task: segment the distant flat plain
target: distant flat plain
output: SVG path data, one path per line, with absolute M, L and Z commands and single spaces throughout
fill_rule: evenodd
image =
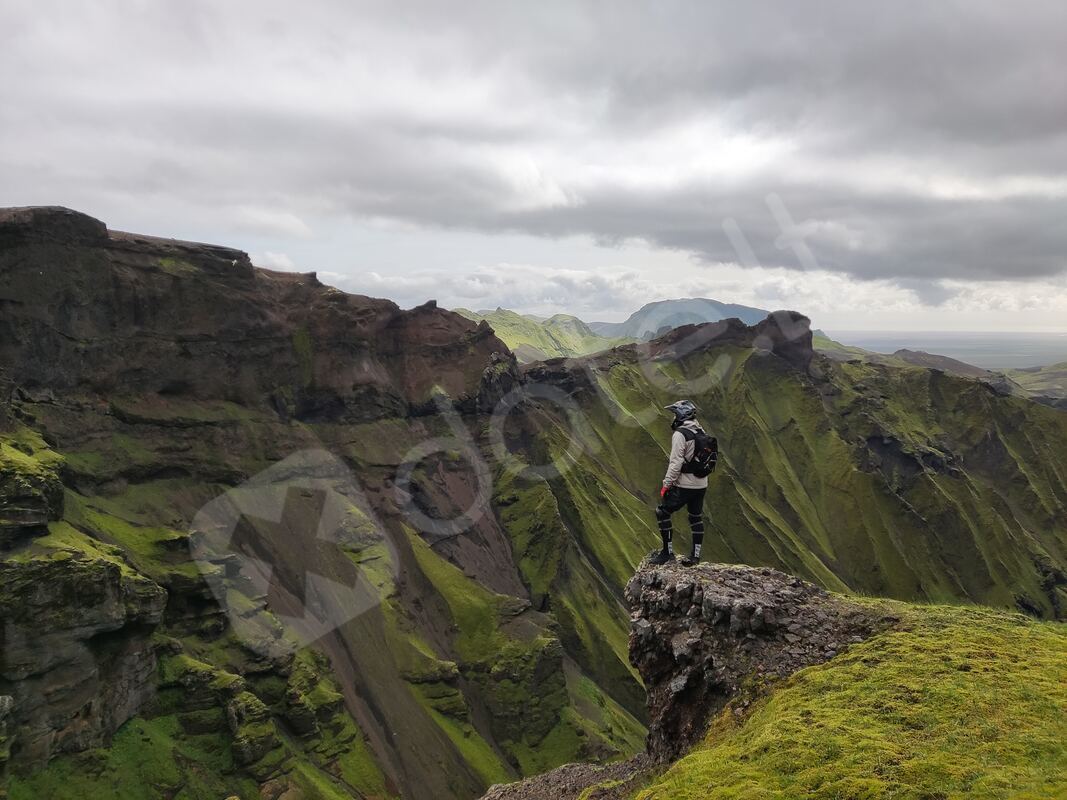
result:
M 918 350 L 949 357 L 987 369 L 1015 369 L 1056 364 L 1067 361 L 1067 333 L 997 332 L 951 332 L 826 330 L 827 335 L 843 344 L 859 347 L 876 352 L 889 354 L 901 349 Z

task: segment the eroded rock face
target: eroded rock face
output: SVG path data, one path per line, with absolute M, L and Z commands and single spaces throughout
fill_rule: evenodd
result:
M 656 764 L 679 758 L 702 738 L 711 719 L 732 699 L 761 691 L 769 681 L 786 677 L 800 669 L 829 660 L 843 650 L 897 621 L 885 613 L 833 595 L 809 583 L 773 569 L 714 564 L 685 567 L 676 562 L 657 567 L 645 559 L 626 587 L 625 595 L 633 613 L 629 653 L 646 686 L 650 721 L 646 753 L 606 767 L 575 763 L 514 784 L 492 787 L 482 800 L 576 800 L 580 797 L 614 800 L 631 797 L 645 775 L 656 769 Z
M 138 713 L 155 695 L 156 656 L 149 637 L 162 616 L 167 593 L 151 581 L 107 557 L 69 552 L 50 558 L 11 559 L 0 563 L 0 725 L 6 724 L 8 740 L 0 749 L 9 749 L 12 763 L 41 764 L 57 753 L 77 752 L 106 743 L 119 726 Z
M 320 283 L 314 273 L 286 273 L 254 268 L 246 253 L 229 248 L 109 231 L 102 222 L 63 208 L 0 209 L 0 296 L 4 302 L 0 323 L 0 363 L 22 391 L 81 392 L 108 396 L 150 394 L 273 405 L 281 415 L 312 421 L 356 421 L 435 410 L 431 398 L 442 393 L 470 411 L 496 402 L 492 394 L 506 391 L 516 370 L 513 357 L 492 330 L 429 303 L 405 312 L 389 301 L 348 294 Z
M 12 448 L 13 452 L 0 457 L 0 552 L 26 536 L 44 531 L 48 523 L 61 517 L 63 505 L 63 486 L 56 470 L 32 461 Z
M 650 722 L 647 744 L 650 757 L 666 760 L 676 758 L 701 739 L 712 717 L 747 688 L 755 690 L 768 679 L 783 678 L 804 667 L 826 661 L 851 644 L 859 642 L 894 622 L 883 614 L 832 595 L 813 585 L 770 568 L 703 564 L 689 569 L 676 562 L 657 567 L 646 560 L 626 587 L 626 598 L 632 609 L 630 656 L 646 684 Z
M 685 325 L 671 330 L 651 341 L 620 346 L 603 352 L 575 358 L 555 358 L 526 365 L 522 369 L 526 381 L 548 384 L 570 394 L 593 390 L 592 373 L 605 371 L 618 364 L 643 364 L 680 361 L 692 354 L 715 347 L 752 348 L 762 353 L 777 356 L 792 368 L 808 374 L 815 355 L 809 317 L 793 311 L 776 311 L 756 325 L 750 326 L 736 318 L 710 323 Z

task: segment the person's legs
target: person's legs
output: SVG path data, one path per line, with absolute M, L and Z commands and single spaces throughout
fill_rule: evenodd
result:
M 662 549 L 656 560 L 661 564 L 674 558 L 672 523 L 672 514 L 686 504 L 686 498 L 682 496 L 681 491 L 676 487 L 672 487 L 662 498 L 655 511 L 662 542 Z
M 702 544 L 704 536 L 704 526 L 702 511 L 706 489 L 693 489 L 688 491 L 687 502 L 688 521 L 692 534 L 692 540 L 691 560 L 699 561 L 701 554 Z
M 671 513 L 661 504 L 656 509 L 656 515 L 658 527 L 661 536 L 662 544 L 661 556 L 665 558 L 673 557 L 673 545 Z

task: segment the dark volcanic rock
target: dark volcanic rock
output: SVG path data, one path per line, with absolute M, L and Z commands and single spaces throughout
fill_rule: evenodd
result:
M 627 586 L 625 594 L 633 612 L 629 653 L 647 688 L 650 721 L 647 750 L 654 759 L 673 759 L 686 751 L 702 737 L 711 718 L 746 688 L 758 689 L 765 681 L 787 677 L 799 669 L 825 661 L 894 621 L 879 613 L 830 594 L 814 585 L 769 568 L 705 564 L 689 569 L 676 562 L 658 567 L 645 561 Z
M 439 391 L 474 410 L 483 387 L 498 393 L 516 371 L 513 357 L 491 330 L 429 303 L 405 312 L 389 301 L 347 294 L 319 282 L 314 274 L 283 273 L 254 268 L 246 253 L 229 248 L 108 231 L 101 222 L 61 207 L 0 210 L 0 368 L 22 389 L 112 395 L 158 394 L 271 405 L 284 415 L 315 421 L 372 419 L 422 408 Z
M 778 357 L 797 369 L 807 372 L 815 355 L 809 318 L 791 311 L 776 311 L 758 324 L 750 326 L 735 318 L 697 325 L 685 325 L 671 330 L 648 342 L 620 346 L 607 351 L 577 358 L 556 358 L 529 364 L 522 369 L 526 381 L 550 385 L 569 394 L 593 390 L 593 374 L 621 363 L 637 363 L 681 360 L 691 354 L 720 347 L 752 348 Z
M 4 703 L 13 763 L 44 764 L 53 754 L 80 751 L 105 744 L 120 725 L 139 712 L 156 694 L 156 656 L 149 637 L 161 618 L 166 601 L 166 591 L 123 565 L 101 545 L 100 555 L 67 550 L 50 559 L 12 559 L 0 562 L 0 696 L 8 696 Z
M 633 612 L 629 655 L 646 685 L 650 721 L 646 752 L 628 761 L 602 767 L 586 764 L 572 764 L 514 784 L 492 787 L 482 800 L 572 800 L 582 796 L 598 800 L 621 800 L 632 796 L 644 776 L 656 768 L 656 764 L 678 758 L 704 737 L 709 722 L 731 700 L 764 690 L 770 681 L 785 678 L 800 669 L 829 660 L 843 650 L 896 622 L 896 618 L 838 597 L 804 581 L 769 568 L 705 564 L 687 568 L 676 562 L 659 566 L 644 561 L 624 591 Z
M 657 359 L 677 360 L 694 351 L 714 346 L 730 345 L 744 347 L 751 347 L 777 355 L 802 370 L 806 370 L 814 357 L 813 340 L 809 319 L 804 315 L 791 311 L 776 311 L 754 326 L 747 325 L 738 319 L 728 319 L 717 322 L 679 327 L 646 344 L 632 346 L 640 352 Z
M 0 552 L 26 535 L 44 532 L 49 522 L 61 518 L 63 506 L 63 486 L 56 471 L 27 459 L 23 460 L 16 453 L 11 456 L 0 458 Z

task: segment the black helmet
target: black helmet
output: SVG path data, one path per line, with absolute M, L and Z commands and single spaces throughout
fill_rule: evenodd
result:
M 665 407 L 673 412 L 675 416 L 674 425 L 680 424 L 684 422 L 695 418 L 697 410 L 695 404 L 688 400 L 680 400 Z

